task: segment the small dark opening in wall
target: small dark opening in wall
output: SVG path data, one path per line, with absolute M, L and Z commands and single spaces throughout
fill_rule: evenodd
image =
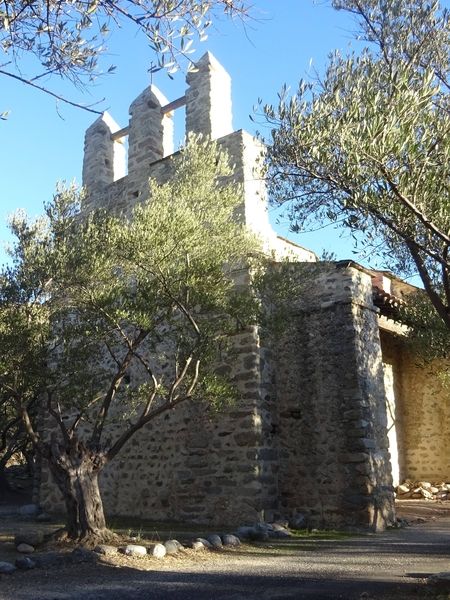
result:
M 302 414 L 300 410 L 291 410 L 290 416 L 295 419 L 300 419 L 302 418 Z

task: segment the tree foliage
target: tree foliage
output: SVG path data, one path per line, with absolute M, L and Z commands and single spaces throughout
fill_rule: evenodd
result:
M 206 40 L 208 27 L 221 15 L 243 18 L 248 12 L 248 0 L 133 0 L 125 2 L 121 0 L 59 0 L 55 1 L 31 0 L 24 2 L 13 0 L 2 0 L 0 4 L 0 53 L 0 74 L 8 76 L 46 92 L 60 100 L 80 106 L 42 85 L 42 78 L 61 77 L 69 80 L 77 87 L 83 87 L 101 73 L 99 58 L 105 51 L 110 32 L 128 24 L 144 35 L 156 57 L 155 69 L 166 68 L 170 74 L 177 69 L 181 61 L 189 58 L 195 39 Z M 91 107 L 83 107 L 94 112 L 99 112 Z M 115 70 L 112 65 L 108 71 Z
M 283 92 L 278 107 L 265 106 L 265 116 L 274 126 L 268 152 L 268 167 L 274 199 L 287 204 L 293 229 L 297 231 L 312 224 L 334 223 L 350 229 L 361 237 L 364 248 L 381 258 L 385 266 L 403 276 L 419 274 L 432 305 L 447 329 L 450 325 L 449 247 L 450 243 L 450 176 L 449 15 L 436 0 L 334 0 L 334 7 L 354 14 L 358 23 L 357 36 L 368 43 L 362 52 L 343 56 L 337 51 L 331 56 L 324 78 L 312 82 L 301 81 L 296 94 L 290 98 Z
M 8 464 L 11 459 L 17 460 L 26 461 L 31 473 L 33 466 L 31 442 L 25 430 L 22 422 L 10 400 L 9 394 L 4 394 L 0 399 L 0 490 L 11 489 L 6 473 Z M 33 411 L 33 406 L 30 404 L 30 413 L 34 418 Z
M 254 322 L 257 305 L 247 286 L 235 287 L 233 272 L 247 267 L 250 253 L 255 253 L 258 244 L 235 219 L 235 211 L 242 199 L 238 188 L 223 179 L 231 174 L 226 159 L 213 144 L 193 140 L 174 160 L 173 178 L 165 185 L 150 181 L 150 201 L 137 205 L 128 221 L 100 212 L 82 213 L 79 194 L 72 189 L 61 189 L 46 209 L 46 217 L 32 224 L 21 215 L 12 223 L 17 242 L 12 254 L 14 263 L 3 272 L 0 296 L 0 344 L 9 350 L 0 357 L 0 391 L 9 396 L 39 453 L 49 461 L 50 469 L 64 496 L 69 516 L 68 530 L 71 537 L 101 536 L 105 526 L 96 477 L 103 467 L 117 455 L 128 440 L 148 422 L 188 401 L 208 404 L 227 401 L 236 394 L 230 383 L 215 372 L 226 354 L 229 335 Z M 43 400 L 52 436 L 48 439 L 32 425 L 27 405 L 36 394 Z M 91 475 L 80 481 L 80 470 Z

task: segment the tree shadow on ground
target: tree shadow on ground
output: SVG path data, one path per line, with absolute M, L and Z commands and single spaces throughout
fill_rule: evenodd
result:
M 144 571 L 131 567 L 120 567 L 99 563 L 95 565 L 80 565 L 47 571 L 39 570 L 16 573 L 2 580 L 0 590 L 1 600 L 168 600 L 264 600 L 359 600 L 363 597 L 367 600 L 429 600 L 433 597 L 424 583 L 416 580 L 392 581 L 382 579 L 372 580 L 367 578 L 318 576 L 313 573 L 280 573 L 276 575 L 260 573 L 256 561 L 253 573 L 224 570 L 220 572 L 207 564 L 208 572 L 193 570 L 174 571 L 166 568 L 150 571 Z
M 370 554 L 378 557 L 396 555 L 408 556 L 412 558 L 432 555 L 438 558 L 448 558 L 450 554 L 450 530 L 448 526 L 444 529 L 437 526 L 431 529 L 429 525 L 421 532 L 420 526 L 406 529 L 389 531 L 382 534 L 361 535 L 345 539 L 320 539 L 296 537 L 277 540 L 272 540 L 268 543 L 254 543 L 255 554 L 260 554 L 266 548 L 264 555 L 280 556 L 281 553 L 309 553 L 338 556 Z M 249 554 L 246 548 L 245 554 Z
M 0 480 L 0 505 L 7 505 L 20 506 L 31 502 L 31 493 L 17 490 L 8 485 L 7 481 L 3 480 Z

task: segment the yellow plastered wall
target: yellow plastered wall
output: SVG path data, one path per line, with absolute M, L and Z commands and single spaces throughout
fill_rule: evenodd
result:
M 450 389 L 445 387 L 439 374 L 443 366 L 437 362 L 425 364 L 407 349 L 403 340 L 399 337 L 389 333 L 381 332 L 386 391 L 387 398 L 390 405 L 393 427 L 390 433 L 391 459 L 393 463 L 393 474 L 400 481 L 407 479 L 433 481 L 450 480 Z M 395 446 L 396 444 L 398 453 L 396 458 Z

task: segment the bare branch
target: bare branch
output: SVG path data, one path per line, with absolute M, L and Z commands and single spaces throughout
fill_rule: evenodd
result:
M 94 109 L 89 106 L 84 105 L 70 100 L 42 86 L 36 84 L 32 81 L 24 78 L 16 74 L 0 69 L 0 74 L 10 77 L 34 88 L 46 94 L 51 96 L 60 101 L 67 104 L 98 115 L 102 115 L 104 111 L 99 111 Z M 96 104 L 105 100 L 104 99 L 95 103 Z
M 144 330 L 140 330 L 138 334 L 131 344 L 131 349 L 129 349 L 122 360 L 118 365 L 117 371 L 113 377 L 109 388 L 103 400 L 102 405 L 97 416 L 96 422 L 91 437 L 91 443 L 94 445 L 98 445 L 100 440 L 107 416 L 112 402 L 120 386 L 128 368 L 132 361 L 135 349 L 141 344 L 148 335 L 148 331 Z
M 20 403 L 18 406 L 18 412 L 21 417 L 25 427 L 25 429 L 31 440 L 34 446 L 40 450 L 42 449 L 42 443 L 39 434 L 35 432 L 29 415 L 27 410 L 25 406 Z
M 413 242 L 406 242 L 417 268 L 425 289 L 430 300 L 439 315 L 449 329 L 450 329 L 450 315 L 447 307 L 443 303 L 439 295 L 435 290 L 432 282 L 425 265 L 416 246 Z
M 195 366 L 194 375 L 191 384 L 188 389 L 186 395 L 190 397 L 193 393 L 198 382 L 199 376 L 200 361 L 199 358 L 196 362 Z
M 156 417 L 170 410 L 172 410 L 178 405 L 185 401 L 190 399 L 191 397 L 187 395 L 179 397 L 171 402 L 167 401 L 160 406 L 151 411 L 146 415 L 142 417 L 126 431 L 121 435 L 107 452 L 105 456 L 106 462 L 109 462 L 114 458 L 129 439 L 139 430 Z
M 403 194 L 400 191 L 384 165 L 380 162 L 378 162 L 380 170 L 389 186 L 397 198 L 401 201 L 403 205 L 411 211 L 417 219 L 420 222 L 428 229 L 429 229 L 446 244 L 450 244 L 450 237 L 441 231 L 423 212 L 418 209 L 416 205 L 412 202 Z
M 57 410 L 54 409 L 52 403 L 52 396 L 51 392 L 47 389 L 47 409 L 50 415 L 54 418 L 60 429 L 62 436 L 66 443 L 70 443 L 70 437 L 67 429 L 62 418 L 61 410 L 59 404 L 57 406 Z
M 184 364 L 181 372 L 178 376 L 173 382 L 169 390 L 168 399 L 169 404 L 173 400 L 174 394 L 176 390 L 183 381 L 186 375 L 193 358 L 191 354 L 186 360 Z

